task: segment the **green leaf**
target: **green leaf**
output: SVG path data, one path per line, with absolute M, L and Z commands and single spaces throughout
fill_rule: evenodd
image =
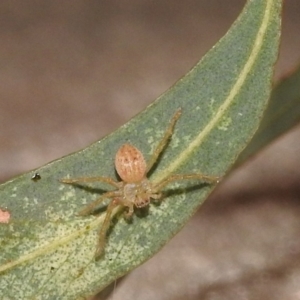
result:
M 256 130 L 270 93 L 273 66 L 277 58 L 280 29 L 281 0 L 253 0 L 248 2 L 241 15 L 223 39 L 180 81 L 144 111 L 111 135 L 81 151 L 51 163 L 36 170 L 42 178 L 35 182 L 31 179 L 32 173 L 25 174 L 0 186 L 0 207 L 10 210 L 11 218 L 10 224 L 0 224 L 1 251 L 0 258 L 0 294 L 9 299 L 77 299 L 94 293 L 151 257 L 175 234 L 180 230 L 212 190 L 212 186 L 191 182 L 179 182 L 170 186 L 168 195 L 160 205 L 151 205 L 147 214 L 135 216 L 130 224 L 121 217 L 116 218 L 109 235 L 105 256 L 102 260 L 95 261 L 94 256 L 98 231 L 104 219 L 104 213 L 98 217 L 77 217 L 76 213 L 86 204 L 99 197 L 99 193 L 110 188 L 101 183 L 85 189 L 60 184 L 58 180 L 65 177 L 100 176 L 110 176 L 115 178 L 114 163 L 114 154 L 121 145 L 128 141 L 138 147 L 148 160 L 162 136 L 174 112 L 181 106 L 183 112 L 172 139 L 151 175 L 151 180 L 159 181 L 171 174 L 201 172 L 210 175 L 224 175 Z
M 278 137 L 286 132 L 295 125 L 299 123 L 300 119 L 300 67 L 298 67 L 293 74 L 279 82 L 272 92 L 271 98 L 258 130 L 251 141 L 240 155 L 237 163 L 240 163 L 244 161 L 250 156 L 254 154 Z

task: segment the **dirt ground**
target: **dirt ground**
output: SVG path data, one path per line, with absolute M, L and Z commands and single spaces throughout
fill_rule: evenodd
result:
M 0 182 L 4 181 L 20 173 L 28 171 L 69 153 L 85 147 L 114 130 L 144 108 L 188 71 L 218 40 L 228 29 L 241 10 L 245 2 L 241 0 L 220 0 L 152 1 L 148 0 L 106 1 L 63 0 L 45 1 L 21 0 L 11 1 L 5 0 L 0 2 L 0 83 Z M 300 299 L 300 164 L 299 160 L 300 140 L 300 127 L 297 127 L 234 172 L 199 210 L 195 216 L 180 233 L 153 258 L 118 282 L 109 299 L 173 300 L 186 299 L 221 300 L 225 299 L 286 300 Z M 287 0 L 285 4 L 281 51 L 276 70 L 276 80 L 292 70 L 300 60 L 300 0 Z

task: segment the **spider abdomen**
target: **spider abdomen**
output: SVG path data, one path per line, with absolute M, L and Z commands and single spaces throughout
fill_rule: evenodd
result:
M 145 177 L 147 169 L 146 162 L 142 153 L 135 147 L 129 144 L 125 144 L 120 147 L 116 154 L 115 161 L 115 167 L 118 174 L 123 181 L 129 183 L 139 182 Z

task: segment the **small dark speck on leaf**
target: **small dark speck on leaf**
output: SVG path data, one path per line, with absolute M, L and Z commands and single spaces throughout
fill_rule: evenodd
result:
M 40 180 L 41 178 L 40 174 L 38 173 L 34 173 L 31 178 L 32 181 L 36 182 Z

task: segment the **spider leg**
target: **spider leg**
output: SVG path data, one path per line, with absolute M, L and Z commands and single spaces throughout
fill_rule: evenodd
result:
M 147 173 L 150 171 L 157 160 L 159 156 L 167 144 L 172 135 L 173 134 L 175 125 L 181 114 L 181 108 L 179 108 L 175 113 L 171 120 L 169 125 L 165 132 L 163 137 L 159 143 L 157 147 L 151 157 L 149 162 L 147 166 Z
M 106 213 L 105 219 L 99 233 L 99 238 L 95 256 L 96 260 L 100 258 L 104 252 L 106 237 L 107 230 L 109 229 L 111 217 L 114 208 L 120 205 L 120 206 L 124 206 L 129 208 L 129 210 L 126 214 L 126 217 L 131 217 L 134 211 L 134 207 L 132 202 L 122 200 L 122 198 L 114 198 L 108 206 Z
M 128 207 L 128 211 L 125 215 L 126 218 L 130 218 L 132 215 L 134 211 L 134 206 L 133 202 L 122 199 L 117 197 L 118 198 L 113 199 L 109 205 L 107 209 L 105 219 L 99 233 L 99 238 L 95 255 L 95 259 L 97 260 L 103 255 L 106 241 L 106 234 L 108 229 L 109 229 L 111 217 L 114 208 L 118 206 Z
M 120 191 L 110 191 L 105 193 L 99 198 L 89 204 L 82 209 L 78 214 L 79 216 L 83 216 L 88 215 L 93 212 L 94 209 L 102 202 L 106 199 L 109 198 L 115 197 L 120 195 L 119 192 Z
M 160 182 L 156 184 L 154 184 L 154 189 L 155 191 L 159 191 L 164 187 L 170 183 L 174 181 L 184 180 L 195 179 L 201 180 L 201 181 L 209 183 L 218 183 L 221 177 L 209 176 L 201 174 L 173 174 L 175 175 L 171 175 Z
M 82 177 L 80 178 L 66 178 L 60 179 L 60 182 L 63 183 L 67 184 L 82 183 L 99 182 L 103 182 L 111 185 L 117 188 L 120 188 L 120 182 L 118 182 L 109 177 Z
M 113 210 L 116 207 L 120 204 L 118 200 L 119 199 L 113 199 L 108 206 L 106 212 L 105 218 L 99 233 L 99 237 L 97 246 L 95 254 L 95 259 L 98 260 L 104 253 L 105 244 L 106 240 L 106 234 L 108 229 L 109 229 L 111 217 Z

